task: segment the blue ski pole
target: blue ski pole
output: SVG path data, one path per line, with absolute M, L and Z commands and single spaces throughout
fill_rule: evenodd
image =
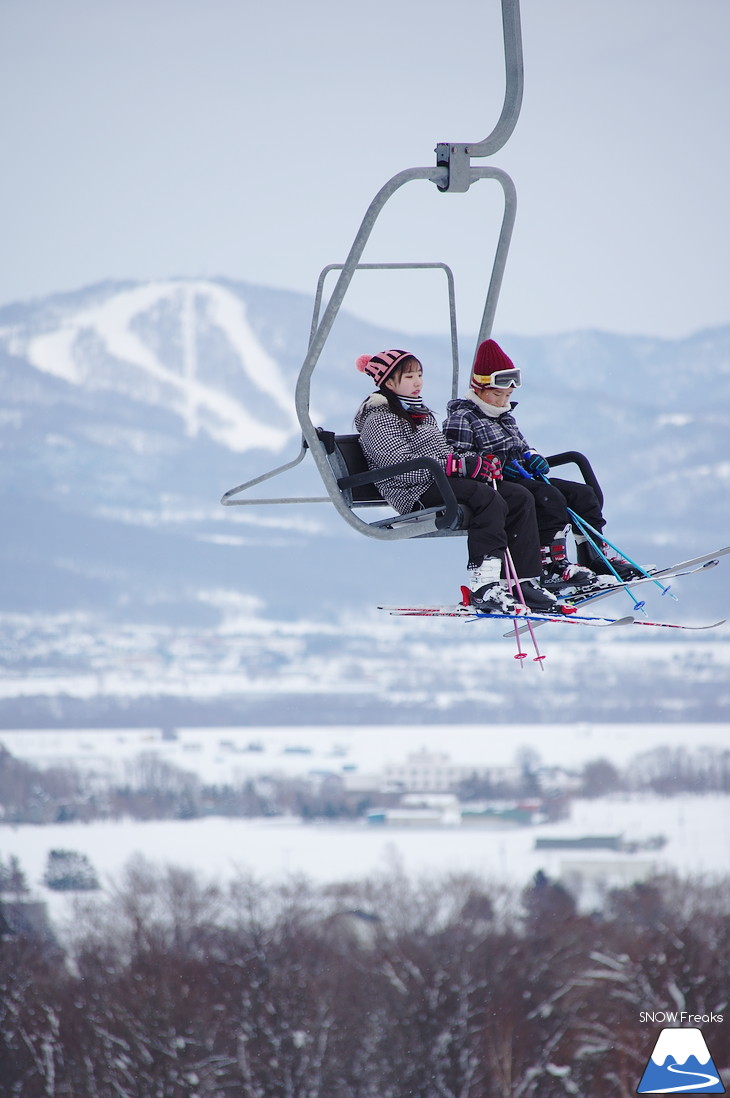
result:
M 604 562 L 610 571 L 619 582 L 623 583 L 619 574 L 605 554 L 589 532 L 596 533 L 592 528 L 586 529 L 587 524 L 570 508 L 566 506 L 567 513 L 573 519 L 580 530 L 597 554 Z M 511 473 L 518 473 L 522 478 L 531 480 L 542 479 L 547 485 L 551 483 L 547 476 L 540 474 L 534 476 L 525 469 L 517 462 L 510 462 L 506 467 Z M 634 602 L 634 607 L 637 611 L 645 605 L 635 600 L 630 596 Z
M 613 568 L 608 560 L 589 535 L 589 532 L 599 538 L 613 549 L 646 578 L 651 579 L 653 583 L 659 587 L 663 595 L 669 594 L 674 601 L 678 601 L 677 596 L 672 593 L 669 585 L 664 585 L 657 579 L 653 578 L 649 572 L 634 560 L 628 556 L 602 533 L 596 530 L 588 523 L 569 508 L 567 509 L 570 515 L 580 526 L 582 532 L 619 579 L 622 579 Z M 551 483 L 549 478 L 540 473 L 541 478 L 547 483 Z
M 571 508 L 566 507 L 567 512 L 579 528 L 582 534 L 591 545 L 596 553 L 604 562 L 610 571 L 620 583 L 632 601 L 634 610 L 645 612 L 645 602 L 635 598 L 625 586 L 621 577 L 592 535 L 593 534 L 610 544 L 605 538 L 586 523 Z M 517 474 L 525 479 L 536 479 L 517 462 L 509 462 L 506 467 L 511 472 Z M 544 473 L 537 476 L 548 484 L 552 483 Z M 612 546 L 618 553 L 622 552 Z M 643 572 L 639 565 L 635 566 Z
M 640 611 L 646 615 L 645 604 L 645 600 L 638 600 L 625 585 L 620 575 L 606 555 L 591 535 L 589 531 L 596 533 L 593 529 L 578 516 L 571 508 L 567 507 L 567 511 L 569 515 L 577 525 L 583 535 L 601 559 L 603 560 L 614 576 L 620 583 L 633 603 L 634 610 Z

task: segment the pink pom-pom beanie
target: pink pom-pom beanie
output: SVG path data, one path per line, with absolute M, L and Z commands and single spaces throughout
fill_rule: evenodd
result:
M 362 355 L 357 358 L 355 363 L 358 370 L 367 374 L 375 381 L 376 386 L 381 386 L 395 369 L 399 365 L 407 358 L 416 358 L 411 353 L 403 350 L 391 349 L 372 356 Z

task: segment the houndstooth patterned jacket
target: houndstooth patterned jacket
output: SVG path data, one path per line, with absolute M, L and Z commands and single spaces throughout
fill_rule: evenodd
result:
M 452 452 L 432 412 L 428 410 L 426 418 L 413 430 L 409 422 L 390 411 L 386 398 L 379 393 L 374 393 L 363 402 L 355 416 L 355 426 L 360 434 L 360 443 L 370 469 L 378 468 L 417 457 L 430 457 L 440 461 L 445 469 L 447 456 Z M 416 470 L 378 482 L 378 487 L 382 495 L 395 510 L 402 514 L 415 510 L 421 496 L 433 482 L 433 477 L 425 470 Z

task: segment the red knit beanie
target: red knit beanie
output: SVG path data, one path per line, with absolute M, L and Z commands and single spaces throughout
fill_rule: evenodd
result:
M 503 370 L 515 370 L 514 364 L 497 343 L 490 339 L 481 343 L 477 351 L 472 371 L 471 385 L 483 386 L 487 383 L 485 379 L 497 372 Z
M 409 352 L 396 349 L 391 349 L 372 356 L 364 355 L 359 356 L 356 361 L 357 369 L 369 375 L 375 382 L 376 386 L 380 387 L 400 364 L 407 358 L 412 358 L 417 361 L 416 357 Z

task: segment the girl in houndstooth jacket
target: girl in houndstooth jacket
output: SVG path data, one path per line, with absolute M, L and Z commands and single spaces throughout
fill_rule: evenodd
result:
M 486 455 L 463 456 L 455 453 L 442 432 L 432 411 L 422 401 L 423 368 L 418 358 L 406 351 L 395 349 L 361 356 L 356 360 L 357 369 L 371 377 L 378 389 L 364 400 L 355 415 L 355 425 L 369 468 L 381 468 L 417 457 L 432 457 L 443 466 L 459 503 L 467 533 L 468 555 L 468 583 L 472 604 L 483 612 L 514 613 L 518 608 L 502 576 L 504 551 L 509 545 L 525 602 L 530 609 L 552 611 L 558 606 L 555 596 L 541 586 L 539 542 L 534 507 L 528 493 L 518 494 L 514 506 L 493 489 L 501 477 L 500 463 Z M 378 486 L 385 500 L 400 514 L 441 504 L 443 500 L 432 475 L 426 470 L 414 470 L 380 481 Z

